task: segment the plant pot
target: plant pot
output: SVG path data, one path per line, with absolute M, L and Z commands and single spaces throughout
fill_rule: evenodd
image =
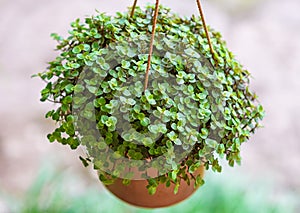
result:
M 149 208 L 157 208 L 170 206 L 178 203 L 184 200 L 193 194 L 198 188 L 194 188 L 194 181 L 191 181 L 190 186 L 183 180 L 181 180 L 180 186 L 177 194 L 174 194 L 174 190 L 175 184 L 171 183 L 170 187 L 168 187 L 164 184 L 160 184 L 157 188 L 155 195 L 150 195 L 146 187 L 148 184 L 148 180 L 131 180 L 131 183 L 129 185 L 125 185 L 122 183 L 123 179 L 119 178 L 113 183 L 115 184 L 105 186 L 108 190 L 120 199 L 126 202 L 135 206 Z M 205 169 L 202 165 L 199 169 L 194 172 L 194 176 L 199 174 L 203 178 Z

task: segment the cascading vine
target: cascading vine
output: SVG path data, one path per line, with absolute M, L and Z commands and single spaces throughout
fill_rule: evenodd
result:
M 220 158 L 225 158 L 231 166 L 241 161 L 240 152 L 241 146 L 260 125 L 260 121 L 264 115 L 264 108 L 257 102 L 257 97 L 249 88 L 250 73 L 243 68 L 226 46 L 219 33 L 206 26 L 200 1 L 196 0 L 201 17 L 192 16 L 183 18 L 171 12 L 169 8 L 163 7 L 157 0 L 155 5 L 148 6 L 144 9 L 138 8 L 136 0 L 131 11 L 110 16 L 101 13 L 88 17 L 82 22 L 78 19 L 71 24 L 72 28 L 68 37 L 64 38 L 56 34 L 51 35 L 58 42 L 57 49 L 60 53 L 49 65 L 47 71 L 37 75 L 47 84 L 41 92 L 41 101 L 50 101 L 58 104 L 45 115 L 59 125 L 48 137 L 50 142 L 56 141 L 75 149 L 81 146 L 86 148 L 88 156 L 80 158 L 86 166 L 90 161 L 99 173 L 100 180 L 106 184 L 113 184 L 117 178 L 124 178 L 124 184 L 129 184 L 134 175 L 132 171 L 137 168 L 141 173 L 141 178 L 149 180 L 148 190 L 150 194 L 154 194 L 159 184 L 175 185 L 175 194 L 182 180 L 188 183 L 195 181 L 195 188 L 203 183 L 202 177 L 193 175 L 202 164 L 208 169 L 221 172 Z M 156 175 L 152 176 L 147 172 L 150 167 L 157 170 Z

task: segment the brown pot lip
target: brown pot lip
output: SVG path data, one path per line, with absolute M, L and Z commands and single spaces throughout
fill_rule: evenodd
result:
M 162 203 L 158 204 L 153 202 L 154 203 L 149 204 L 132 202 L 128 200 L 126 200 L 120 196 L 119 196 L 116 194 L 106 186 L 105 185 L 105 190 L 109 191 L 107 192 L 113 194 L 115 198 L 117 198 L 120 202 L 127 203 L 125 204 L 135 208 L 146 209 L 150 210 L 153 209 L 163 209 L 172 207 L 178 205 L 182 203 L 191 197 L 199 188 L 200 187 L 194 188 L 194 190 L 185 197 L 184 197 L 181 199 L 167 203 Z M 175 195 L 172 192 L 171 196 Z M 140 181 L 139 179 L 138 181 Z
M 184 180 L 181 180 L 178 193 L 174 195 L 174 190 L 175 184 L 171 183 L 171 187 L 168 187 L 164 184 L 159 184 L 156 192 L 154 195 L 150 195 L 146 187 L 148 183 L 147 179 L 141 180 L 131 180 L 131 183 L 127 186 L 122 183 L 123 179 L 118 177 L 113 184 L 109 185 L 104 185 L 106 189 L 116 196 L 120 200 L 132 206 L 139 208 L 145 208 L 149 209 L 158 208 L 166 208 L 180 203 L 192 195 L 200 187 L 194 188 L 194 181 L 192 181 L 189 186 Z M 205 168 L 203 164 L 194 172 L 199 175 L 203 178 L 204 176 Z

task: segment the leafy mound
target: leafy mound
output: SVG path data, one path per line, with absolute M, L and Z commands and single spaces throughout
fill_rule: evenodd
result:
M 130 18 L 128 13 L 118 13 L 113 17 L 102 14 L 87 18 L 83 24 L 79 19 L 74 22 L 68 38 L 64 39 L 56 34 L 51 35 L 59 42 L 57 48 L 61 53 L 50 65 L 46 72 L 37 74 L 48 83 L 42 91 L 41 101 L 50 101 L 58 104 L 58 108 L 49 111 L 46 116 L 58 122 L 59 126 L 54 132 L 48 135 L 50 142 L 57 141 L 74 149 L 81 145 L 86 146 L 89 157 L 82 160 L 86 165 L 91 156 L 95 169 L 99 170 L 101 180 L 106 184 L 112 183 L 116 177 L 123 177 L 126 185 L 135 174 L 129 168 L 137 168 L 142 174 L 142 178 L 149 178 L 149 191 L 153 194 L 158 183 L 164 183 L 168 185 L 172 182 L 179 186 L 182 179 L 188 182 L 195 181 L 195 186 L 202 184 L 201 176 L 193 177 L 193 172 L 202 165 L 220 172 L 219 158 L 225 156 L 231 166 L 240 162 L 240 145 L 247 140 L 259 125 L 264 113 L 262 106 L 256 103 L 256 95 L 249 90 L 249 72 L 239 64 L 222 39 L 220 33 L 210 30 L 210 34 L 215 55 L 211 55 L 201 20 L 197 17 L 183 18 L 171 13 L 169 9 L 161 6 L 159 14 L 148 88 L 144 92 L 143 83 L 147 64 L 149 44 L 154 6 L 149 6 L 144 10 L 137 8 L 134 17 Z M 155 168 L 159 177 L 152 177 L 147 174 L 148 168 Z

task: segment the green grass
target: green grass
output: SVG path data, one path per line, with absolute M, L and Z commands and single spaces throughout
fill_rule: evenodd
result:
M 37 177 L 37 178 L 25 195 L 18 199 L 0 194 L 0 200 L 5 200 L 7 205 L 11 212 L 16 213 L 43 213 L 47 212 L 52 213 L 131 213 L 199 213 L 292 213 L 296 212 L 294 208 L 295 206 L 292 200 L 288 199 L 284 201 L 282 199 L 278 200 L 274 199 L 272 188 L 260 183 L 254 183 L 250 185 L 241 179 L 215 174 L 208 174 L 206 177 L 206 184 L 201 188 L 189 199 L 177 205 L 167 208 L 151 210 L 138 208 L 125 204 L 106 191 L 99 190 L 99 187 L 87 187 L 89 188 L 80 187 L 80 180 L 69 173 L 60 173 L 54 170 L 53 167 L 43 167 Z

